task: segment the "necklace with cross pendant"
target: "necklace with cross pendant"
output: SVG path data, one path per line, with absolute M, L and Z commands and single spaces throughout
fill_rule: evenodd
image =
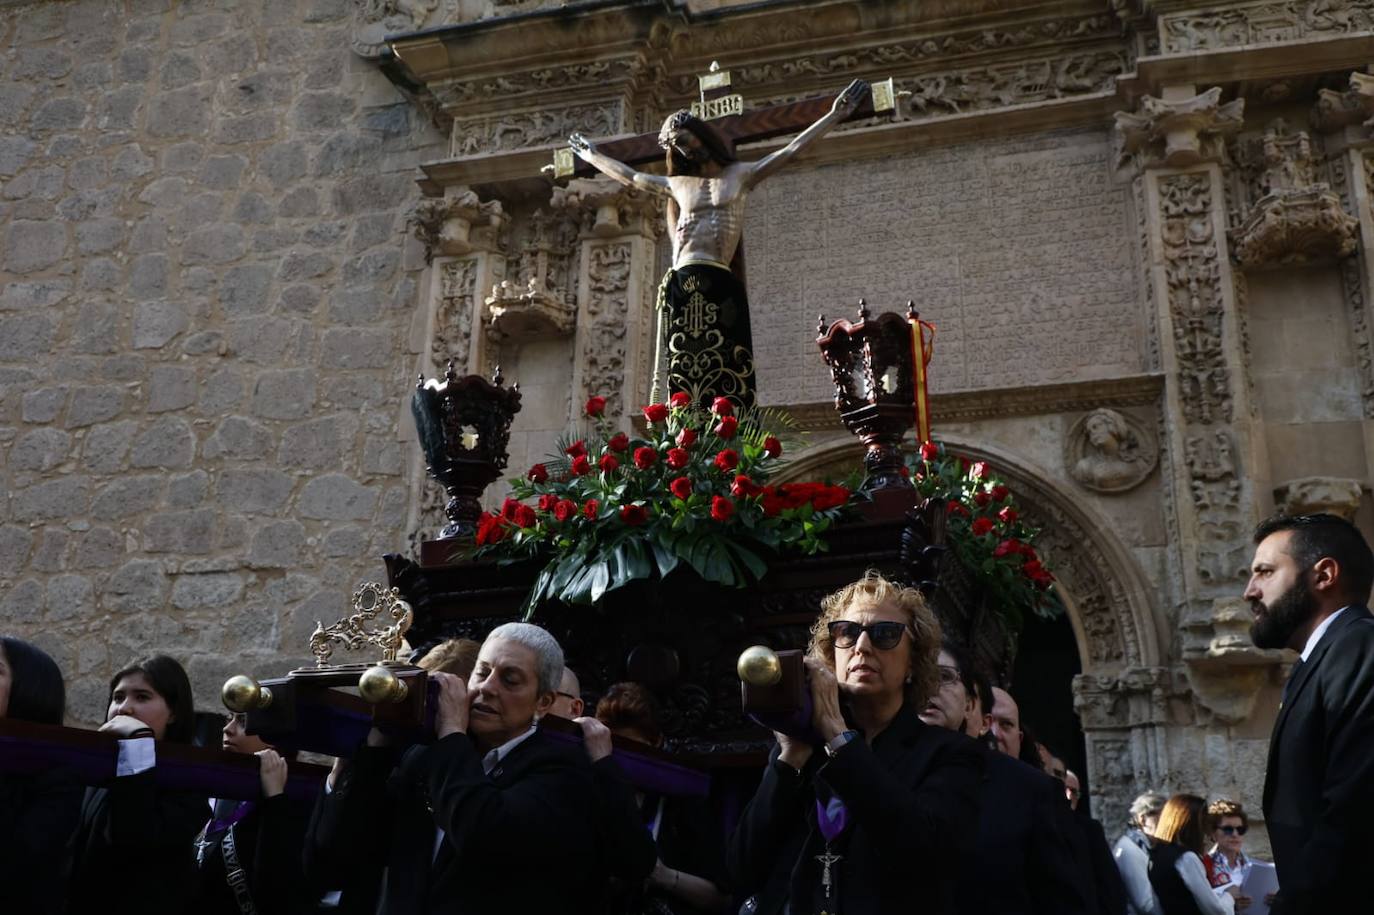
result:
M 833 888 L 832 866 L 841 861 L 843 856 L 832 853 L 828 844 L 824 853 L 814 857 L 822 866 L 821 886 L 825 891 L 827 902 L 831 899 Z

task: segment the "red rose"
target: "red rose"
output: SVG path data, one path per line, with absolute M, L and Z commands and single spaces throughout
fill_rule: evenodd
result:
M 764 453 L 771 458 L 776 458 L 780 456 L 783 450 L 780 440 L 773 436 L 766 436 L 763 446 Z
M 826 486 L 812 496 L 812 505 L 815 511 L 823 511 L 842 506 L 848 502 L 850 494 L 847 488 L 840 486 Z
M 591 467 L 590 463 L 585 455 L 579 455 L 574 460 L 571 466 L 572 473 L 579 476 L 587 474 L 591 472 Z
M 994 501 L 1001 502 L 1008 498 L 1010 494 L 1009 488 L 1001 484 L 997 484 L 992 488 L 991 493 Z
M 980 507 L 985 507 L 990 504 L 992 498 L 989 492 L 980 490 L 974 494 L 974 503 Z
M 586 402 L 585 407 L 586 415 L 593 417 L 601 416 L 604 413 L 606 405 L 606 398 L 599 396 L 593 396 Z
M 1017 521 L 1019 516 L 1016 510 L 1010 507 L 1005 507 L 998 512 L 998 518 L 1005 523 L 1009 524 Z
M 558 497 L 553 494 L 546 493 L 541 495 L 538 502 L 538 509 L 541 511 L 551 511 L 558 502 Z
M 501 518 L 505 520 L 510 520 L 514 518 L 516 510 L 521 504 L 519 501 L 508 497 L 503 502 L 500 514 Z
M 670 490 L 674 496 L 685 501 L 691 495 L 693 486 L 690 479 L 686 477 L 678 477 L 670 483 Z
M 537 523 L 537 519 L 534 510 L 523 504 L 519 504 L 515 511 L 513 520 L 516 525 L 522 528 L 534 527 Z
M 501 516 L 490 513 L 483 512 L 479 517 L 476 535 L 476 542 L 480 545 L 493 544 L 505 539 L 508 533 L 504 520 Z
M 729 499 L 722 496 L 714 496 L 712 500 L 711 511 L 711 516 L 713 520 L 720 522 L 728 521 L 735 511 L 735 504 Z
M 722 417 L 733 415 L 733 404 L 727 397 L 718 397 L 714 399 L 711 409 L 712 413 Z
M 578 510 L 576 503 L 570 500 L 564 499 L 558 501 L 553 510 L 554 515 L 557 520 L 561 522 L 566 522 L 572 519 L 576 514 Z
M 669 467 L 675 469 L 680 469 L 684 467 L 689 463 L 690 457 L 687 451 L 682 448 L 673 448 L 668 451 L 666 455 L 666 461 Z
M 610 438 L 607 443 L 607 447 L 611 450 L 619 452 L 627 451 L 629 444 L 628 436 L 624 433 L 618 433 Z
M 722 417 L 720 421 L 714 429 L 714 433 L 721 438 L 726 439 L 732 438 L 736 433 L 738 425 L 738 419 L 733 416 L 726 415 Z
M 760 503 L 766 517 L 774 517 L 787 507 L 785 500 L 773 487 L 764 487 Z
M 575 459 L 586 454 L 585 440 L 578 439 L 565 449 L 565 453 L 569 456 Z
M 646 420 L 650 423 L 656 423 L 664 421 L 668 414 L 668 409 L 663 403 L 654 403 L 643 408 L 643 414 Z
M 633 459 L 636 467 L 641 470 L 645 470 L 657 463 L 658 455 L 655 449 L 648 447 L 641 447 L 634 450 Z
M 993 552 L 993 557 L 1002 558 L 1008 556 L 1013 556 L 1019 554 L 1022 545 L 1016 538 L 1010 538 L 1000 542 Z
M 972 521 L 971 528 L 972 533 L 977 536 L 982 536 L 992 531 L 994 525 L 991 519 L 984 516 L 980 516 Z
M 582 512 L 585 517 L 591 520 L 595 520 L 598 516 L 600 505 L 599 500 L 593 499 L 588 499 L 582 508 Z
M 648 517 L 648 513 L 645 507 L 637 504 L 628 504 L 621 507 L 620 512 L 621 521 L 630 526 L 638 526 L 644 523 Z
M 899 468 L 899 473 L 905 478 L 910 478 L 911 474 L 910 469 L 904 465 Z
M 612 454 L 606 454 L 601 457 L 599 461 L 599 468 L 605 474 L 613 473 L 619 466 L 619 462 Z
M 756 484 L 746 475 L 741 474 L 735 477 L 731 489 L 732 495 L 738 498 L 745 498 L 757 496 L 762 493 L 762 488 Z
M 958 500 L 950 500 L 947 504 L 947 514 L 953 515 L 957 514 L 959 515 L 968 516 L 969 512 Z
M 691 399 L 690 395 L 684 392 L 677 392 L 672 394 L 669 400 L 670 406 L 676 408 L 683 408 L 691 405 Z
M 543 463 L 536 463 L 530 469 L 527 474 L 527 479 L 535 483 L 545 483 L 548 479 L 548 474 L 547 469 Z
M 971 466 L 970 460 L 966 457 L 960 457 L 959 460 L 962 473 L 968 473 Z
M 982 461 L 972 464 L 968 471 L 969 475 L 974 479 L 979 480 L 987 479 L 991 472 L 987 462 Z
M 677 445 L 681 448 L 687 448 L 694 444 L 697 439 L 697 434 L 695 430 L 688 428 L 684 428 L 678 435 L 676 441 Z
M 939 455 L 939 448 L 934 442 L 926 441 L 921 445 L 920 452 L 921 459 L 927 462 L 936 460 Z
M 1032 558 L 1023 564 L 1022 569 L 1023 573 L 1028 577 L 1032 577 L 1037 574 L 1043 571 L 1043 564 L 1036 558 Z
M 714 460 L 714 465 L 719 469 L 723 471 L 733 471 L 738 464 L 739 457 L 736 451 L 729 449 L 725 449 L 718 453 Z

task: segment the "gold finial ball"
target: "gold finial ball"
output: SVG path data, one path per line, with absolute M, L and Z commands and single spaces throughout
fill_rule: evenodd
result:
M 395 703 L 404 699 L 408 691 L 406 684 L 398 679 L 392 671 L 381 665 L 377 665 L 367 669 L 360 677 L 358 684 L 360 694 L 368 703 L 375 704 Z
M 737 664 L 737 672 L 741 680 L 753 686 L 762 687 L 773 685 L 782 679 L 782 669 L 777 653 L 767 646 L 757 645 L 744 650 L 739 657 Z
M 254 678 L 244 675 L 237 675 L 226 681 L 222 688 L 221 696 L 223 704 L 231 711 L 237 713 L 246 713 L 253 710 L 267 707 L 271 702 L 271 691 L 262 687 Z

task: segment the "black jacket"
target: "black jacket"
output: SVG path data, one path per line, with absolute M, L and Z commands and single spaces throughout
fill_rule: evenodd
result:
M 1367 904 L 1367 872 L 1374 855 L 1374 727 L 1374 619 L 1365 606 L 1352 606 L 1330 625 L 1303 666 L 1293 676 L 1271 736 L 1263 806 L 1280 885 L 1282 915 L 1340 911 L 1354 901 Z
M 65 895 L 62 890 L 66 883 L 65 869 L 67 846 L 78 824 L 84 791 L 83 786 L 63 773 L 52 771 L 33 775 L 0 774 L 0 902 L 0 909 L 37 915 L 52 915 L 63 910 Z
M 1157 898 L 1163 915 L 1202 915 L 1200 906 L 1177 870 L 1177 864 L 1184 855 L 1193 854 L 1181 846 L 1173 844 L 1154 844 L 1149 855 L 1149 880 Z
M 236 858 L 246 880 L 253 904 L 259 915 L 289 915 L 310 910 L 323 891 L 313 889 L 302 876 L 301 850 L 310 813 L 310 809 L 282 794 L 272 798 L 253 801 L 249 812 L 229 828 L 204 835 L 205 851 L 197 860 L 194 903 L 187 909 L 200 915 L 240 915 L 240 908 L 226 877 L 225 833 L 231 831 Z
M 965 735 L 924 724 L 907 705 L 870 746 L 857 738 L 828 759 L 818 750 L 800 775 L 778 760 L 776 747 L 760 784 L 729 843 L 727 862 L 737 892 L 758 895 L 759 913 L 779 913 L 790 900 L 793 913 L 811 912 L 820 899 L 822 870 L 816 856 L 826 850 L 815 812 L 816 784 L 824 783 L 846 803 L 850 825 L 832 846 L 831 852 L 843 856 L 833 870 L 839 912 L 872 915 L 910 911 L 918 898 L 922 913 L 955 913 L 955 882 L 963 856 L 973 854 L 979 811 L 978 791 L 984 764 L 984 753 Z
M 208 802 L 203 795 L 163 790 L 155 784 L 152 770 L 114 779 L 105 787 L 87 787 L 82 804 L 79 827 L 71 842 L 68 911 L 74 915 L 99 912 L 111 915 L 182 915 L 189 899 L 194 875 L 193 841 L 206 821 Z
M 360 748 L 348 772 L 322 800 L 320 813 L 312 822 L 312 861 L 344 868 L 368 868 L 371 861 L 382 860 L 389 866 L 381 911 L 386 915 L 454 915 L 471 913 L 581 911 L 594 906 L 598 831 L 593 776 L 584 752 L 576 746 L 565 746 L 537 732 L 512 749 L 488 777 L 483 771 L 480 753 L 466 734 L 452 734 L 427 747 L 411 747 L 396 766 L 397 753 L 386 748 Z M 347 871 L 310 875 L 325 884 L 338 885 L 349 876 Z M 444 830 L 445 838 L 435 854 L 436 826 Z
M 976 915 L 1089 915 L 1084 883 L 1092 877 L 1077 870 L 1072 842 L 1063 832 L 1060 807 L 1068 804 L 1059 781 L 1013 758 L 996 751 L 985 751 L 987 766 L 981 788 L 981 803 L 976 854 L 962 862 L 959 895 L 961 913 Z

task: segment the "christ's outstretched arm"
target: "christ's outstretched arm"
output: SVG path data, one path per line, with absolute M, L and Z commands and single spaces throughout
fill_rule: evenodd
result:
M 671 190 L 667 178 L 635 170 L 626 164 L 597 151 L 593 143 L 580 133 L 574 133 L 569 136 L 569 143 L 575 154 L 601 172 L 627 186 L 663 195 L 671 195 Z
M 830 111 L 797 136 L 786 146 L 766 156 L 750 166 L 745 179 L 746 187 L 751 187 L 784 165 L 804 148 L 825 134 L 854 111 L 870 89 L 867 81 L 855 79 L 837 96 Z

